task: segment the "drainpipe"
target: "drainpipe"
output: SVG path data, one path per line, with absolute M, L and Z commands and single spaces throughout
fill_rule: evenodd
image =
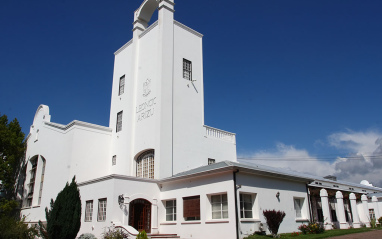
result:
M 236 223 L 236 238 L 239 239 L 239 224 L 238 207 L 237 193 L 236 180 L 236 173 L 240 172 L 237 169 L 233 171 L 234 190 L 235 202 L 235 213 L 236 221 L 235 219 Z

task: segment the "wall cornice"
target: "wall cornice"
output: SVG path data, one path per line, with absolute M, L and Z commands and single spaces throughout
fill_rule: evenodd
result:
M 203 34 L 200 33 L 190 28 L 175 20 L 174 21 L 174 25 L 178 26 L 187 31 L 201 38 L 203 37 Z
M 145 35 L 154 28 L 158 25 L 158 20 L 156 21 L 144 30 L 139 36 L 139 38 L 143 37 Z
M 109 175 L 86 181 L 79 183 L 78 184 L 79 187 L 88 185 L 104 181 L 106 181 L 114 179 L 126 180 L 133 181 L 147 182 L 154 183 L 158 183 L 158 180 L 156 179 L 142 178 L 130 176 L 123 175 L 117 174 L 112 174 L 110 175 Z
M 79 126 L 93 129 L 106 132 L 112 132 L 112 129 L 108 127 L 97 125 L 80 121 L 76 120 L 73 121 L 69 123 L 70 124 L 64 125 L 60 124 L 51 122 L 44 122 L 44 124 L 61 130 L 66 131 L 71 128 L 75 126 Z
M 126 43 L 113 54 L 116 55 L 118 54 L 130 45 L 132 44 L 133 40 L 132 38 L 131 40 Z

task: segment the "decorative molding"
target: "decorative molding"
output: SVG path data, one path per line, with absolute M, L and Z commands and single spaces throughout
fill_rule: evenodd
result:
M 97 125 L 80 121 L 76 120 L 73 121 L 69 123 L 70 124 L 64 125 L 60 124 L 51 122 L 44 122 L 44 124 L 52 127 L 55 128 L 65 131 L 69 129 L 74 126 L 80 126 L 84 127 L 98 130 L 106 132 L 112 132 L 112 129 L 108 127 L 102 126 Z
M 175 3 L 169 0 L 159 0 L 159 5 L 161 2 L 165 2 L 173 6 L 175 6 Z
M 174 21 L 174 25 L 178 26 L 187 31 L 201 38 L 203 37 L 203 34 L 200 33 L 190 28 L 175 20 Z
M 184 221 L 186 222 L 181 222 L 181 224 L 201 224 L 201 222 L 199 221 Z
M 145 35 L 154 28 L 158 25 L 158 20 L 156 21 L 144 30 L 139 36 L 139 38 L 143 37 Z
M 177 223 L 175 222 L 164 222 L 160 223 L 160 225 L 177 225 Z
M 167 5 L 163 5 L 159 7 L 158 10 L 161 10 L 163 8 L 173 13 L 175 12 L 175 10 L 170 8 L 171 7 L 165 6 Z
M 261 220 L 260 219 L 248 218 L 242 218 L 241 217 L 240 222 L 261 222 Z
M 133 41 L 132 39 L 126 43 L 113 54 L 116 55 L 118 54 L 134 42 Z
M 206 220 L 205 223 L 208 224 L 223 223 L 229 223 L 229 220 Z
M 134 181 L 149 182 L 154 183 L 158 183 L 158 180 L 155 179 L 143 178 L 128 176 L 116 174 L 113 174 L 106 176 L 90 180 L 79 183 L 78 184 L 79 187 L 82 186 L 88 185 L 104 181 L 115 179 L 127 180 Z

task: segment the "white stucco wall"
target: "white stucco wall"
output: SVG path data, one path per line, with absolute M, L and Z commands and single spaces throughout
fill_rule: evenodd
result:
M 206 238 L 235 238 L 235 224 L 234 193 L 233 176 L 232 172 L 228 172 L 193 178 L 189 178 L 177 181 L 170 182 L 162 184 L 161 195 L 160 197 L 161 201 L 158 208 L 159 210 L 160 233 L 176 233 L 182 238 L 197 238 L 201 239 Z M 212 219 L 211 204 L 208 196 L 215 194 L 227 194 L 228 204 L 228 214 L 229 218 L 225 219 Z M 194 221 L 185 221 L 183 214 L 183 197 L 189 197 L 191 196 L 200 196 L 200 220 Z M 165 221 L 165 215 L 164 200 L 176 199 L 177 203 L 177 220 L 172 225 Z
M 242 237 L 252 234 L 256 231 L 259 231 L 259 226 L 260 222 L 267 223 L 263 215 L 263 210 L 279 210 L 284 211 L 286 215 L 279 229 L 279 233 L 298 231 L 298 226 L 302 223 L 306 222 L 310 219 L 308 202 L 305 182 L 292 181 L 287 179 L 270 177 L 244 173 L 238 173 L 237 178 L 237 185 L 242 185 L 238 191 L 238 199 L 240 194 L 240 193 L 255 194 L 256 198 L 253 210 L 254 214 L 253 220 L 243 219 L 240 220 L 240 227 L 239 229 Z M 296 220 L 294 205 L 294 198 L 303 198 L 304 200 L 302 211 L 302 218 Z M 277 199 L 276 195 L 279 191 L 280 195 Z M 240 208 L 239 203 L 238 206 Z

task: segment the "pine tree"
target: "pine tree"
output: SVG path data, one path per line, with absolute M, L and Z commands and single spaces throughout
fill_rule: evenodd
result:
M 59 239 L 75 239 L 80 228 L 81 224 L 81 202 L 79 190 L 75 181 L 75 177 L 74 176 L 70 185 L 67 183 L 65 187 L 57 196 L 55 201 L 51 199 L 50 210 L 46 209 L 47 231 L 50 238 Z

